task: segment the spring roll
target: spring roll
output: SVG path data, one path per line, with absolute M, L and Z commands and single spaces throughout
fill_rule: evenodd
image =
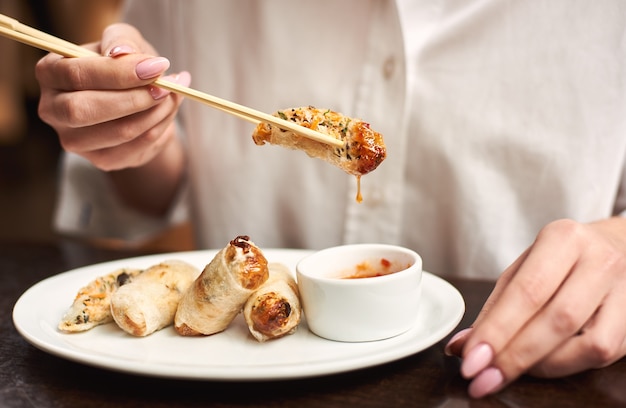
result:
M 249 298 L 244 307 L 243 313 L 250 332 L 257 341 L 262 342 L 294 333 L 301 319 L 302 312 L 298 288 L 294 278 L 286 266 L 279 263 L 269 263 L 269 279 Z
M 219 251 L 184 295 L 179 305 L 175 318 L 175 328 L 178 333 L 185 336 L 211 335 L 225 330 L 241 310 L 248 297 L 268 279 L 269 274 L 266 260 L 261 250 L 252 242 L 248 236 L 238 236 L 229 243 L 226 247 Z
M 263 122 L 258 125 L 253 132 L 252 138 L 255 144 L 260 145 L 268 143 L 291 149 L 302 150 L 311 157 L 318 158 L 335 165 L 349 174 L 359 177 L 376 169 L 386 157 L 386 147 L 382 135 L 371 129 L 369 124 L 357 118 L 351 118 L 329 109 L 321 109 L 309 106 L 279 110 L 273 115 L 333 137 L 344 142 L 344 146 L 339 148 L 305 138 L 271 124 Z
M 130 283 L 119 288 L 111 297 L 111 311 L 113 318 L 119 327 L 131 335 L 143 337 L 151 334 L 156 331 L 173 324 L 176 311 L 183 294 L 200 274 L 200 270 L 188 263 L 178 260 L 168 260 L 147 269 Z
M 71 333 L 86 331 L 96 326 L 112 322 L 113 320 L 110 309 L 110 302 L 112 294 L 124 285 L 129 283 L 143 271 L 139 269 L 122 268 L 103 276 L 98 277 L 79 290 L 71 306 L 64 315 L 58 325 L 58 329 L 64 332 Z

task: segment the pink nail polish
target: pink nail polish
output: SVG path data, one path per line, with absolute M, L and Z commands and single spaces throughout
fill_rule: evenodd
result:
M 458 332 L 451 338 L 447 344 L 444 349 L 444 353 L 449 356 L 458 355 L 455 351 L 455 345 L 459 342 L 464 339 L 468 336 L 472 329 L 473 328 L 467 328 Z
M 178 84 L 184 86 L 189 86 L 191 79 L 190 73 L 184 71 L 178 74 L 164 76 L 160 79 L 167 81 Z M 148 90 L 152 97 L 156 100 L 160 99 L 168 95 L 171 92 L 167 90 L 154 85 L 149 85 Z
M 141 79 L 148 79 L 156 77 L 161 74 L 169 68 L 170 64 L 169 60 L 165 58 L 161 57 L 153 57 L 155 58 L 150 58 L 139 63 L 136 67 L 136 72 L 137 76 Z
M 182 72 L 177 74 L 172 74 L 164 76 L 163 75 L 160 79 L 164 81 L 173 83 L 181 85 L 187 85 L 190 83 L 191 77 L 189 73 L 185 71 Z
M 120 45 L 122 46 L 116 46 L 111 49 L 108 54 L 109 57 L 116 57 L 118 56 L 130 54 L 135 52 L 133 48 L 129 46 L 125 45 Z
M 494 354 L 491 346 L 486 343 L 480 343 L 471 350 L 469 352 L 464 359 L 461 366 L 461 374 L 466 378 L 471 378 L 486 368 L 492 361 Z
M 468 390 L 469 394 L 472 398 L 480 398 L 496 391 L 504 382 L 504 377 L 501 371 L 493 366 L 482 371 L 471 383 Z
M 148 86 L 148 90 L 153 99 L 156 100 L 162 99 L 170 93 L 171 92 L 167 90 L 153 85 Z
M 178 76 L 177 74 L 176 82 L 180 85 L 185 86 L 189 86 L 191 82 L 191 77 L 190 73 L 186 71 L 182 71 Z

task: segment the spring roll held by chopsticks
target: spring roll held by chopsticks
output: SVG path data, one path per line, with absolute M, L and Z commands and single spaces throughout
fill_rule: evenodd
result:
M 146 336 L 156 331 L 173 324 L 175 314 L 182 296 L 201 272 L 197 268 L 183 261 L 175 260 L 168 260 L 152 266 L 138 276 L 130 283 L 119 288 L 111 297 L 111 313 L 118 326 L 129 334 L 136 336 Z
M 267 261 L 262 252 L 247 236 L 238 236 L 229 243 L 226 247 L 219 251 L 184 295 L 179 305 L 175 318 L 175 328 L 178 333 L 184 336 L 211 335 L 225 330 L 242 308 L 247 299 L 268 279 L 269 275 Z
M 274 115 L 288 121 L 335 138 L 343 143 L 342 147 L 334 146 L 305 138 L 294 133 L 265 122 L 258 124 L 251 137 L 257 146 L 268 143 L 291 149 L 301 150 L 311 157 L 321 159 L 338 167 L 347 173 L 355 176 L 357 181 L 357 192 L 356 201 L 362 202 L 360 187 L 360 181 L 362 176 L 376 169 L 386 157 L 386 147 L 382 135 L 371 128 L 369 124 L 359 119 L 348 117 L 329 109 L 319 109 L 311 106 L 285 109 L 277 111 Z
M 382 135 L 372 129 L 369 124 L 359 119 L 347 117 L 329 109 L 320 109 L 310 106 L 305 107 L 291 108 L 278 111 L 273 115 L 283 119 L 325 134 L 342 141 L 344 146 L 338 147 L 305 138 L 265 122 L 260 123 L 255 129 L 252 136 L 254 142 L 258 145 L 269 143 L 292 149 L 302 150 L 311 157 L 322 159 L 340 168 L 349 174 L 359 177 L 375 170 L 386 157 L 386 148 Z
M 269 268 L 270 278 L 249 298 L 244 307 L 243 313 L 251 335 L 260 342 L 281 337 L 295 332 L 302 316 L 302 311 L 297 284 L 286 266 L 278 263 L 270 263 Z

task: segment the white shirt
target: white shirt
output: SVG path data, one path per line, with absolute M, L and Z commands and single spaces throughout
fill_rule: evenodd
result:
M 220 248 L 237 234 L 248 234 L 261 248 L 294 247 L 317 249 L 343 243 L 378 242 L 406 245 L 422 255 L 425 269 L 434 273 L 494 278 L 531 244 L 542 225 L 563 217 L 585 222 L 620 214 L 626 207 L 623 188 L 626 145 L 626 3 L 620 0 L 596 2 L 564 0 L 492 1 L 488 0 L 336 1 L 172 1 L 151 1 L 149 13 L 144 2 L 129 3 L 127 17 L 173 64 L 172 71 L 189 70 L 194 88 L 268 113 L 287 107 L 313 105 L 364 119 L 385 136 L 389 156 L 378 169 L 362 178 L 364 203 L 357 204 L 355 179 L 325 162 L 308 158 L 304 153 L 267 145 L 255 146 L 250 137 L 254 125 L 193 101 L 185 101 L 180 117 L 189 156 L 189 188 L 168 220 L 153 220 L 131 212 L 115 200 L 101 174 L 77 156 L 66 157 L 56 227 L 67 233 L 141 239 L 189 213 L 201 247 Z

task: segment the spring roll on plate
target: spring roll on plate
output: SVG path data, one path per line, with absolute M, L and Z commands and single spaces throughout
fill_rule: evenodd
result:
M 119 288 L 111 297 L 111 313 L 118 326 L 131 335 L 143 337 L 172 324 L 181 298 L 200 273 L 199 269 L 183 261 L 177 260 L 167 260 L 147 269 L 130 283 Z
M 103 276 L 98 277 L 90 282 L 79 290 L 71 306 L 66 312 L 59 323 L 58 329 L 67 333 L 73 333 L 86 331 L 96 326 L 112 322 L 113 320 L 110 309 L 111 296 L 122 286 L 129 283 L 143 271 L 140 269 L 121 268 Z
M 244 307 L 243 314 L 249 329 L 254 338 L 260 342 L 281 337 L 295 332 L 301 319 L 302 313 L 298 288 L 294 278 L 286 266 L 279 263 L 269 263 L 269 279 L 249 298 Z
M 269 275 L 267 261 L 262 252 L 247 236 L 238 236 L 229 243 L 226 247 L 219 251 L 184 295 L 179 305 L 175 318 L 175 329 L 180 334 L 186 336 L 211 335 L 225 330 L 242 308 L 247 299 L 267 280 Z

